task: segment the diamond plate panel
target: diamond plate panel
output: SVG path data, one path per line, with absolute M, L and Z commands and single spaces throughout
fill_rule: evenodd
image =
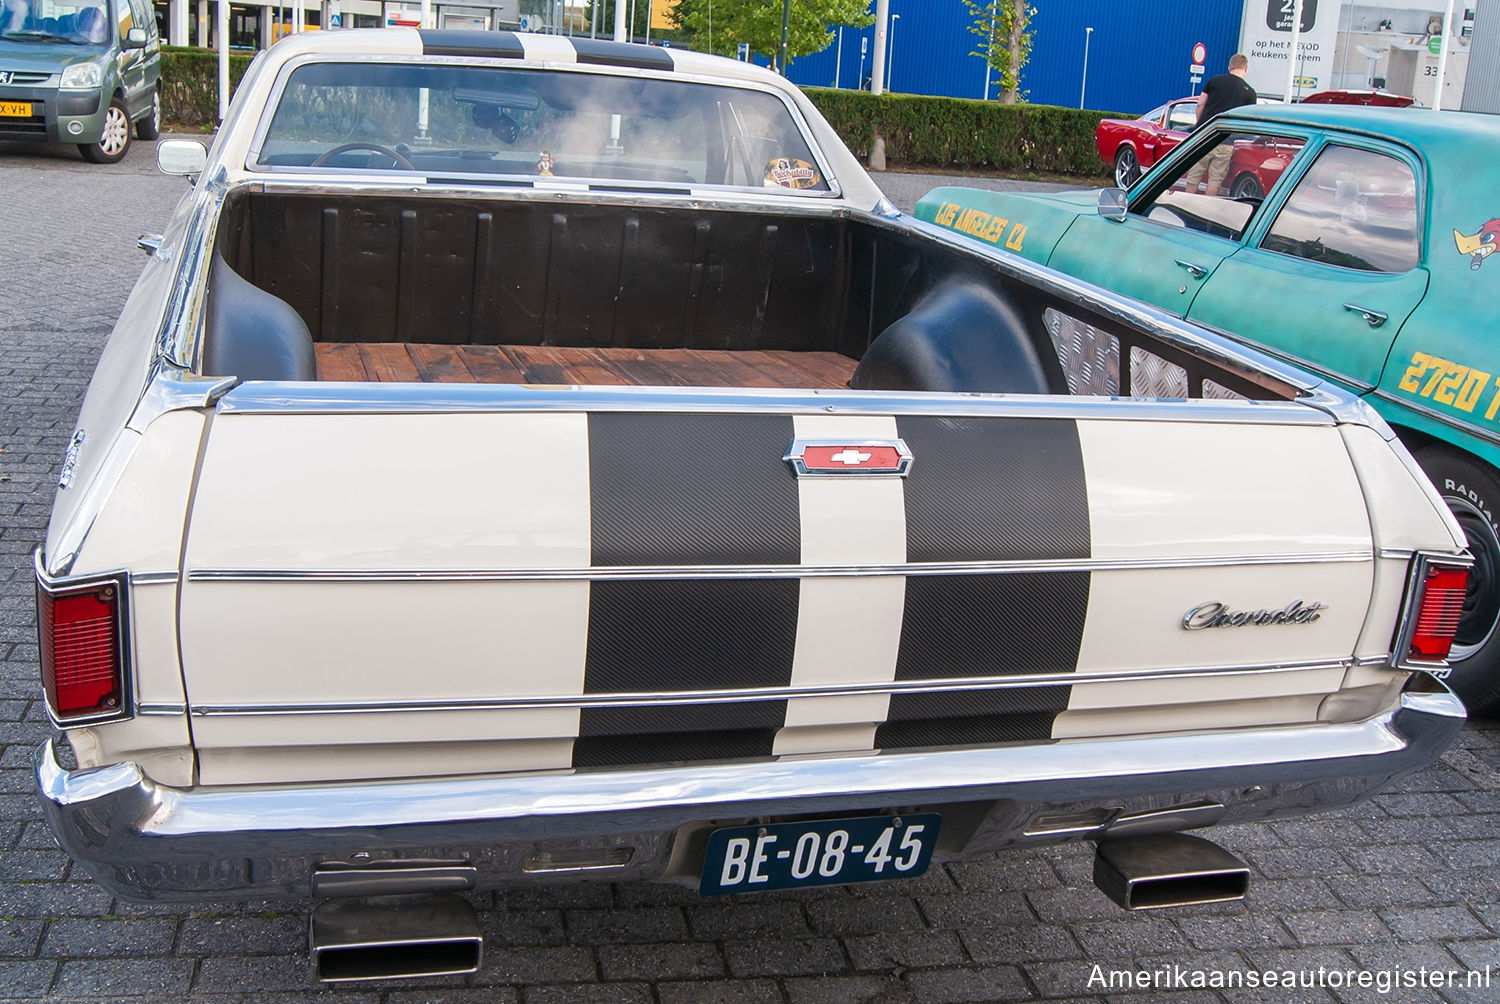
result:
M 1131 349 L 1130 361 L 1131 373 L 1131 396 L 1151 398 L 1188 398 L 1188 377 L 1185 369 L 1137 346 Z
M 1070 394 L 1116 396 L 1120 394 L 1120 349 L 1118 340 L 1112 335 L 1053 308 L 1048 308 L 1044 314 L 1045 324 L 1064 372 Z

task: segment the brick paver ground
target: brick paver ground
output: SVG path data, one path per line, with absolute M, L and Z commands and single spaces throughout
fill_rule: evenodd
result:
M 1111 992 L 1090 979 L 1096 965 L 1109 969 L 1332 970 L 1500 969 L 1500 726 L 1473 723 L 1441 763 L 1351 812 L 1314 819 L 1222 829 L 1216 839 L 1248 860 L 1255 874 L 1246 903 L 1144 915 L 1122 913 L 1091 886 L 1089 846 L 1009 853 L 944 867 L 904 883 L 709 902 L 676 888 L 621 884 L 518 891 L 477 898 L 487 949 L 483 971 L 471 978 L 322 991 L 310 982 L 305 950 L 305 903 L 288 901 L 212 906 L 144 905 L 115 900 L 57 850 L 36 809 L 30 765 L 33 748 L 52 733 L 38 694 L 29 555 L 44 531 L 55 473 L 95 359 L 141 263 L 135 236 L 160 229 L 186 184 L 155 174 L 150 144 L 140 144 L 120 166 L 86 165 L 73 150 L 0 144 L 5 200 L 0 236 L 9 264 L 0 274 L 0 864 L 0 1000 L 300 1000 L 543 1002 L 784 1002 L 1144 999 L 1144 992 Z M 1230 1000 L 1479 1000 L 1500 997 L 1500 971 L 1489 990 L 1265 989 L 1228 994 Z M 891 195 L 908 208 L 924 188 L 954 179 L 890 177 Z M 1215 991 L 1184 990 L 1183 1000 L 1221 1000 Z

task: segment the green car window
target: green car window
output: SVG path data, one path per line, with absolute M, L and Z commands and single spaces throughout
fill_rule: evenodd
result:
M 1205 148 L 1181 169 L 1153 199 L 1131 210 L 1168 226 L 1180 226 L 1232 240 L 1239 240 L 1264 197 L 1305 143 L 1299 138 L 1237 132 L 1220 134 L 1213 145 Z
M 1410 167 L 1396 158 L 1368 150 L 1332 145 L 1323 150 L 1288 198 L 1261 245 L 1265 250 L 1350 269 L 1387 273 L 1403 273 L 1418 264 L 1420 251 L 1415 177 Z

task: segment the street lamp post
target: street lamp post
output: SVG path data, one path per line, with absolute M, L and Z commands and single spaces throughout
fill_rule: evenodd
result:
M 1080 95 L 1079 108 L 1083 109 L 1085 105 L 1089 52 L 1091 36 L 1094 27 L 1086 27 L 1085 44 L 1083 59 L 1083 68 Z
M 891 88 L 890 83 L 891 79 L 894 54 L 894 32 L 896 24 L 900 18 L 899 14 L 891 13 L 891 19 L 890 34 L 887 59 L 885 88 L 888 92 Z

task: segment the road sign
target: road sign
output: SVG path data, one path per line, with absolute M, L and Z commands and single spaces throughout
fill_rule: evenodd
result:
M 869 37 L 861 37 L 861 56 L 866 55 L 868 51 Z
M 1190 75 L 1195 78 L 1201 77 L 1204 73 L 1205 69 L 1203 65 L 1197 63 L 1190 65 Z
M 1202 67 L 1206 60 L 1206 47 L 1204 43 L 1198 42 L 1192 47 L 1192 61 L 1194 65 Z
M 741 61 L 749 62 L 749 53 L 749 47 L 748 43 L 740 42 L 737 47 L 737 58 Z

